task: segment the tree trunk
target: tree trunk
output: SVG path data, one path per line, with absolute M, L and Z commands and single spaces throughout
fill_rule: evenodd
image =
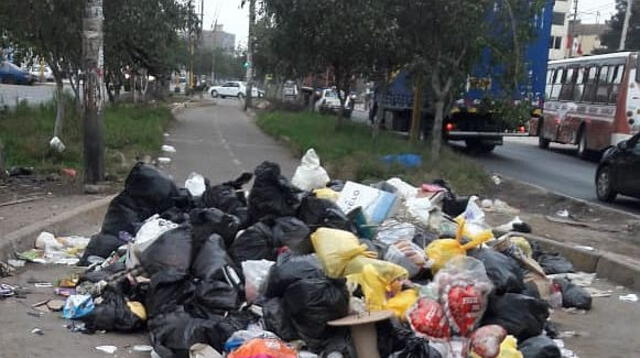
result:
M 56 83 L 56 112 L 56 116 L 54 128 L 54 137 L 62 138 L 62 134 L 64 121 L 65 107 L 64 93 L 64 89 L 62 79 L 57 75 L 55 79 Z
M 137 104 L 139 100 L 138 98 L 137 83 L 137 78 L 136 74 L 132 72 L 130 78 L 131 82 L 131 86 L 132 100 L 134 104 Z
M 86 183 L 94 184 L 104 179 L 104 140 L 102 116 L 104 99 L 103 72 L 104 65 L 103 48 L 103 0 L 86 0 L 86 4 L 83 22 L 83 60 L 85 71 L 84 89 L 83 93 L 85 106 L 84 117 L 84 149 L 85 179 Z
M 441 147 L 442 143 L 442 131 L 444 115 L 444 109 L 445 105 L 444 98 L 438 97 L 434 105 L 435 107 L 435 114 L 434 125 L 432 129 L 431 144 L 431 152 L 430 154 L 433 162 L 439 161 Z
M 2 141 L 0 138 L 0 180 L 5 178 L 6 174 L 5 170 L 4 155 L 4 146 Z M 1 52 L 0 50 L 0 54 L 1 56 Z
M 254 45 L 253 32 L 255 23 L 256 15 L 256 0 L 249 0 L 249 23 L 248 44 L 247 59 L 248 65 L 246 73 L 247 81 L 244 110 L 248 110 L 252 105 L 253 74 L 253 57 Z
M 420 126 L 422 117 L 423 101 L 423 89 L 424 85 L 423 83 L 422 76 L 418 76 L 415 83 L 413 104 L 411 124 L 410 131 L 410 140 L 413 144 L 417 143 L 419 138 Z

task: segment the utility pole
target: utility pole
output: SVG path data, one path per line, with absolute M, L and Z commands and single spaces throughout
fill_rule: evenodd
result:
M 189 60 L 188 83 L 188 90 L 184 92 L 191 93 L 194 87 L 194 54 L 195 50 L 194 39 L 194 33 L 192 21 L 192 14 L 190 12 L 189 17 L 188 25 L 189 37 Z M 189 11 L 195 10 L 193 6 L 193 0 L 189 0 Z M 192 12 L 195 13 L 195 11 Z
M 619 49 L 617 50 L 621 51 L 625 50 L 626 46 L 626 41 L 628 33 L 628 30 L 632 13 L 633 1 L 634 0 L 627 0 L 627 4 L 624 21 L 621 35 Z
M 578 8 L 578 1 L 580 0 L 575 0 L 574 3 L 574 8 L 573 21 L 571 22 L 571 26 L 570 26 L 568 39 L 572 40 L 571 41 L 569 49 L 569 58 L 573 57 L 573 52 L 575 41 L 575 27 L 577 22 Z
M 254 41 L 254 37 L 253 30 L 254 32 L 255 14 L 255 10 L 256 0 L 249 0 L 249 26 L 248 39 L 247 62 L 248 66 L 246 72 L 247 82 L 245 98 L 245 104 L 244 111 L 251 107 L 252 103 L 253 75 L 253 61 Z
M 104 140 L 102 116 L 104 99 L 103 73 L 104 63 L 103 40 L 103 0 L 86 0 L 83 24 L 82 49 L 85 74 L 83 97 L 84 95 L 84 140 L 85 183 L 94 184 L 104 179 Z
M 213 38 L 212 45 L 212 53 L 211 74 L 211 83 L 212 87 L 214 85 L 215 77 L 215 67 L 216 59 L 217 27 L 218 17 L 216 13 L 216 16 L 214 20 L 212 32 L 212 40 Z

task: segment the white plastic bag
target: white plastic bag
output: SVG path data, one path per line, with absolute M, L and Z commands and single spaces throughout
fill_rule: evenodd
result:
M 429 199 L 425 197 L 421 198 L 411 198 L 406 201 L 406 206 L 408 214 L 425 226 L 429 226 L 430 222 L 430 213 L 434 208 L 434 207 Z
M 409 241 L 401 241 L 389 246 L 385 255 L 384 260 L 394 263 L 405 268 L 409 273 L 410 278 L 418 274 L 421 268 L 425 267 L 427 264 L 427 259 L 423 250 L 415 244 Z
M 129 245 L 126 258 L 126 267 L 130 269 L 139 264 L 139 256 L 157 239 L 166 232 L 178 227 L 177 224 L 165 219 L 161 219 L 157 213 L 155 215 L 147 219 L 139 229 L 136 235 L 133 243 Z
M 193 197 L 198 197 L 202 196 L 206 189 L 205 178 L 201 175 L 197 173 L 192 172 L 186 180 L 185 183 L 185 188 L 190 192 Z
M 390 245 L 402 240 L 412 240 L 416 233 L 416 228 L 413 224 L 406 222 L 401 222 L 395 219 L 387 219 L 379 226 L 377 230 L 376 235 L 374 239 L 384 243 Z
M 52 251 L 60 250 L 64 249 L 64 245 L 56 240 L 54 235 L 48 232 L 44 231 L 37 237 L 35 245 L 37 249 L 48 251 Z
M 301 189 L 309 191 L 325 187 L 329 183 L 330 179 L 325 169 L 321 166 L 319 157 L 313 148 L 308 150 L 302 158 L 301 163 L 298 167 L 292 179 L 292 184 Z
M 264 260 L 253 260 L 243 261 L 241 265 L 245 279 L 245 295 L 248 302 L 254 302 L 259 297 L 263 290 L 263 286 L 267 280 L 271 268 L 276 262 L 262 259 Z
M 411 198 L 414 198 L 418 195 L 419 189 L 403 181 L 402 179 L 394 177 L 395 178 L 388 179 L 386 182 L 394 187 L 398 190 L 398 194 L 403 200 L 407 200 Z

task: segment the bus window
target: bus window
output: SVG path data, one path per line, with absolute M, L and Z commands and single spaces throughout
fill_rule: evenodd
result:
M 625 67 L 624 65 L 618 65 L 615 70 L 609 72 L 614 72 L 614 76 L 608 76 L 613 79 L 612 82 L 611 91 L 609 97 L 609 103 L 616 104 L 617 102 L 619 92 L 621 83 L 622 83 L 622 79 L 624 75 Z
M 582 99 L 582 97 L 584 90 L 585 68 L 582 67 L 578 69 L 577 68 L 576 86 L 575 84 L 573 95 L 573 100 L 576 102 L 580 102 Z
M 584 90 L 584 94 L 582 100 L 584 102 L 594 102 L 597 88 L 597 80 L 598 68 L 596 67 L 589 68 L 585 86 Z
M 602 103 L 608 103 L 610 83 L 607 81 L 608 77 L 608 72 L 610 68 L 609 66 L 602 66 L 599 73 L 597 89 L 596 93 L 595 102 Z
M 553 86 L 554 78 L 556 71 L 555 69 L 549 69 L 547 75 L 547 81 L 545 89 L 545 97 L 550 100 Z
M 550 99 L 554 100 L 558 100 L 563 81 L 564 81 L 565 76 L 564 75 L 565 70 L 561 68 L 556 71 L 554 80 L 554 84 L 551 93 Z
M 573 99 L 573 93 L 575 82 L 575 77 L 577 73 L 577 69 L 573 68 L 569 68 L 566 72 L 566 79 L 563 83 L 559 98 L 561 100 L 565 100 L 569 101 Z

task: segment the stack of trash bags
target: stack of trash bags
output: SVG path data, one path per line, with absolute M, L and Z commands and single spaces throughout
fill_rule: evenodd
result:
M 292 181 L 281 175 L 278 164 L 262 162 L 251 175 L 246 173 L 232 181 L 215 185 L 194 172 L 180 189 L 171 178 L 149 165 L 138 163 L 130 172 L 123 191 L 111 201 L 101 232 L 92 237 L 80 261 L 88 268 L 64 306 L 63 317 L 76 321 L 87 332 L 102 330 L 124 332 L 147 330 L 155 353 L 162 358 L 194 356 L 193 350 L 204 348 L 236 358 L 267 357 L 356 357 L 350 330 L 330 326 L 331 320 L 378 311 L 392 311 L 393 319 L 377 323 L 379 356 L 435 358 L 439 357 L 526 358 L 560 357 L 560 350 L 545 332 L 550 308 L 575 305 L 588 310 L 592 300 L 584 290 L 567 280 L 550 281 L 545 273 L 573 270 L 512 232 L 496 239 L 474 197 L 457 197 L 443 180 L 417 187 L 395 178 L 369 186 L 351 182 L 331 181 L 313 150 L 306 154 Z M 252 189 L 245 192 L 244 188 L 253 179 Z

